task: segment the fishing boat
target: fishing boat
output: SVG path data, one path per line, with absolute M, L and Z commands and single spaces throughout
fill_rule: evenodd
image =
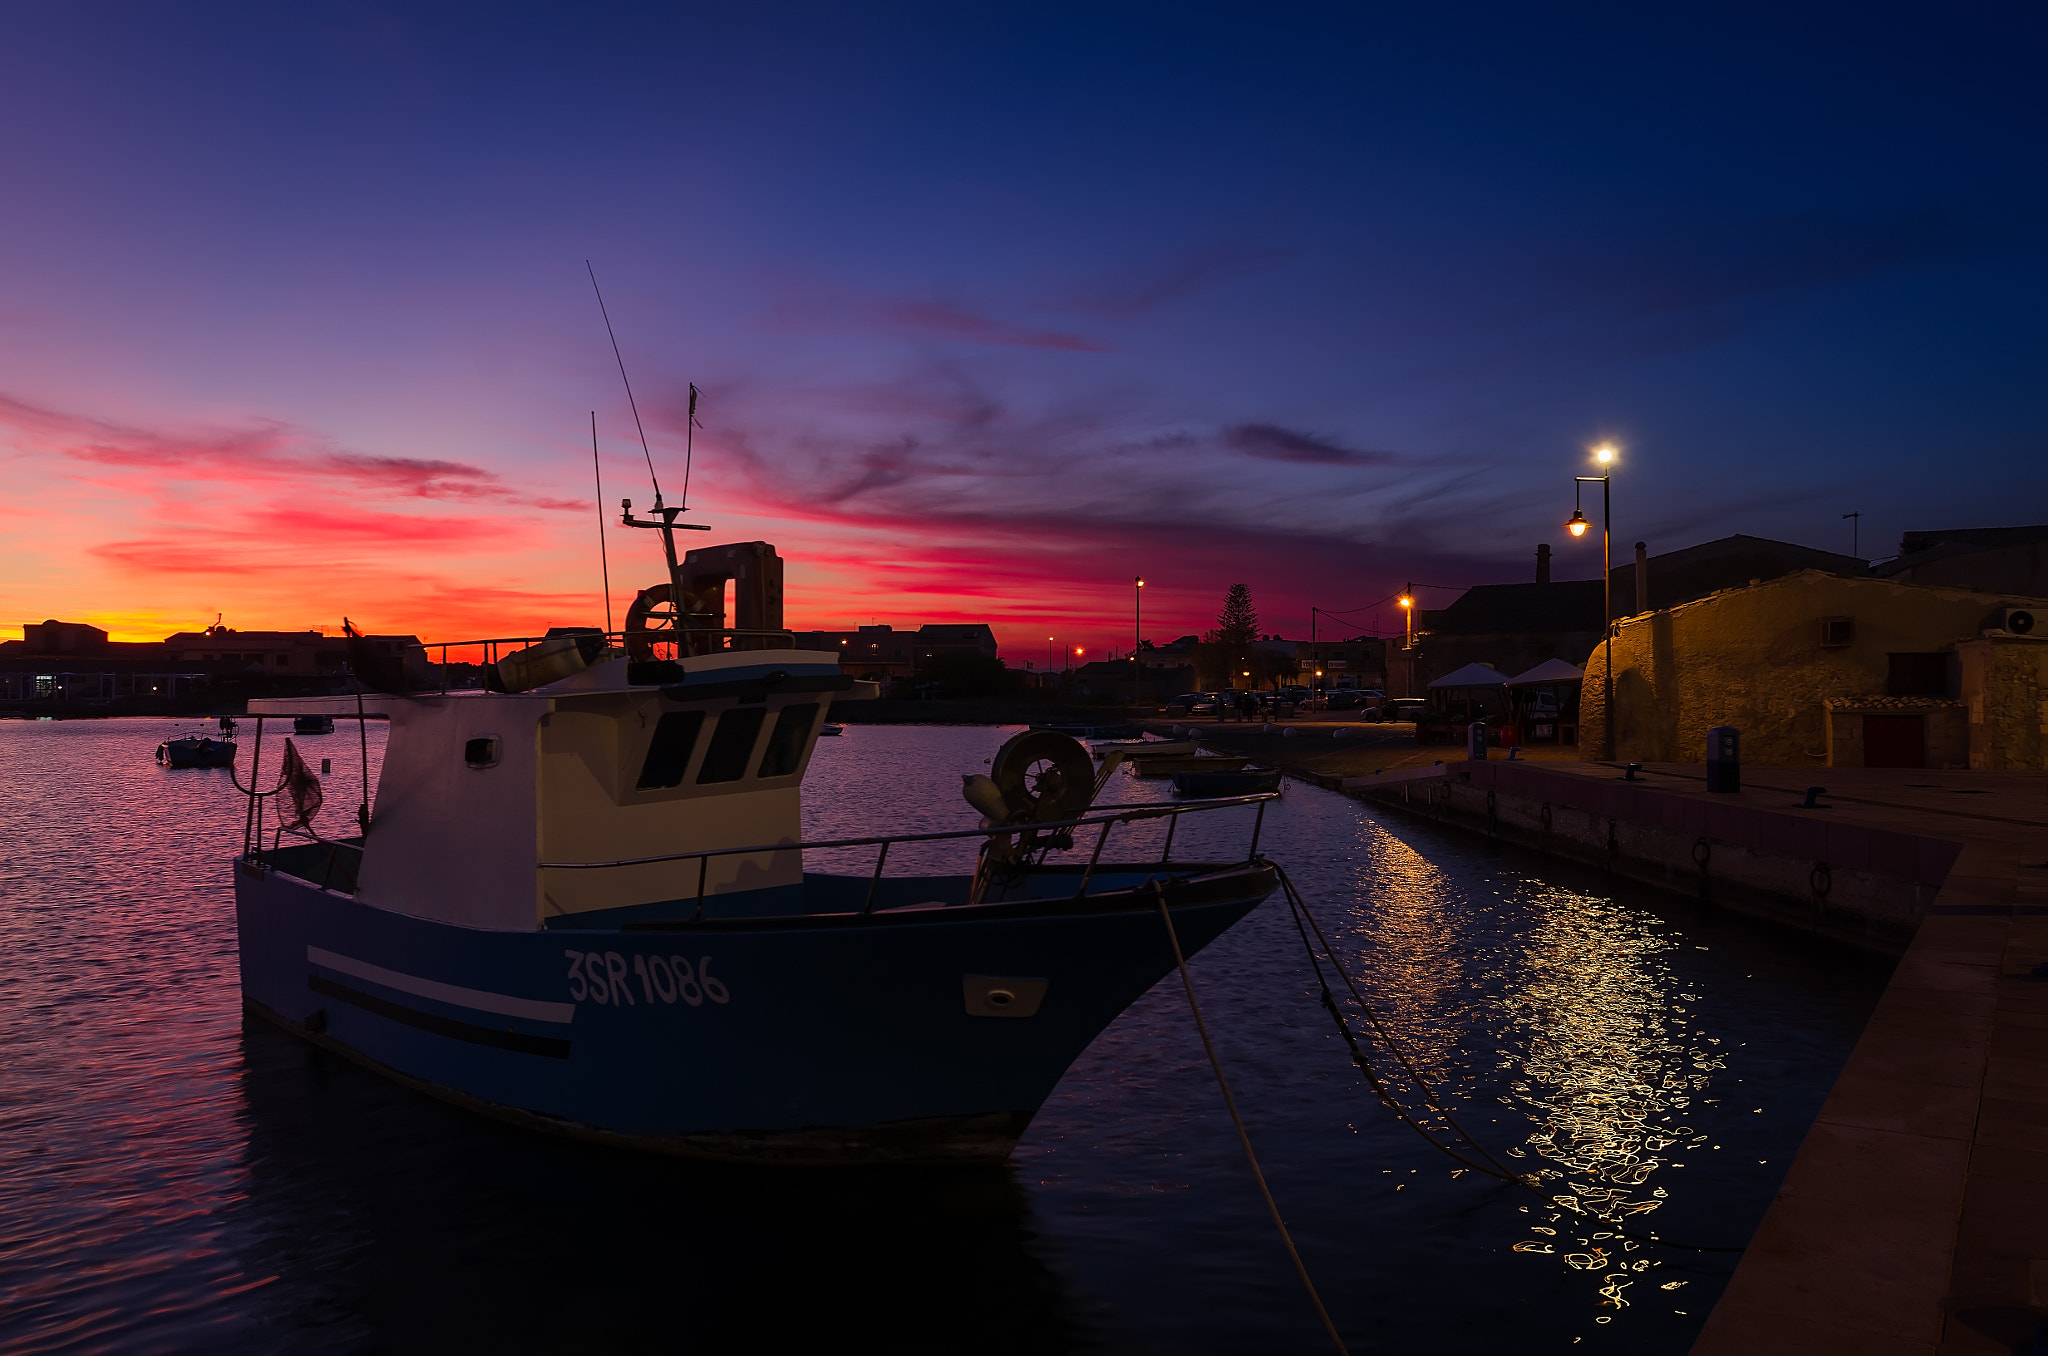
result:
M 312 735 L 333 733 L 335 729 L 334 719 L 331 715 L 319 714 L 297 715 L 293 721 L 295 733 L 301 735 Z
M 844 724 L 827 721 L 821 724 L 819 731 L 820 737 L 835 737 L 843 735 L 846 728 Z
M 1176 773 L 1171 779 L 1177 794 L 1200 797 L 1234 796 L 1281 790 L 1282 772 L 1277 769 L 1248 767 L 1238 771 L 1201 771 Z
M 156 749 L 156 761 L 169 769 L 232 767 L 238 748 L 234 741 L 203 736 L 184 736 L 163 742 Z
M 449 642 L 485 651 L 487 691 L 409 692 L 401 670 L 350 640 L 361 696 L 259 699 L 242 850 L 234 863 L 241 980 L 246 1010 L 414 1089 L 526 1127 L 629 1146 L 718 1158 L 799 1162 L 1002 1160 L 1074 1059 L 1132 1002 L 1191 954 L 1257 906 L 1277 885 L 1256 844 L 1265 796 L 1094 808 L 1104 778 L 1075 739 L 1045 730 L 1018 735 L 963 783 L 968 803 L 958 830 L 804 842 L 800 784 L 833 703 L 876 697 L 877 686 L 843 675 L 836 654 L 801 650 L 781 624 L 782 560 L 765 541 L 676 552 L 677 512 L 656 499 L 656 518 L 621 521 L 661 531 L 670 577 L 640 594 L 622 632 L 587 630 L 536 641 Z M 354 808 L 360 831 L 329 835 L 317 827 L 321 788 L 291 744 L 265 764 L 264 719 L 319 715 L 390 722 L 374 798 Z M 1245 855 L 1234 860 L 1172 861 L 1172 828 L 1185 813 L 1237 812 L 1245 821 Z M 891 845 L 949 839 L 979 844 L 973 872 L 909 876 L 885 871 Z M 1136 860 L 1106 851 L 1118 825 L 1166 818 L 1165 848 Z M 872 849 L 873 871 L 847 874 L 810 869 L 809 849 Z

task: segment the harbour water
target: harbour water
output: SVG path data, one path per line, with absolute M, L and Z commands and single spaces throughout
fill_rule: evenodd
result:
M 241 1015 L 228 866 L 243 812 L 225 771 L 158 769 L 150 755 L 173 721 L 0 722 L 0 1322 L 0 1348 L 23 1352 L 482 1350 L 568 1352 L 878 1346 L 897 1352 L 1313 1351 L 1327 1346 L 1251 1180 L 1173 976 L 1118 1020 L 1072 1069 L 1004 1169 L 772 1170 L 647 1157 L 543 1139 L 440 1106 Z M 1890 966 L 1865 955 L 1372 811 L 1346 798 L 1292 782 L 1263 824 L 1261 849 L 1289 870 L 1368 996 L 1466 1125 L 1512 1162 L 1561 1170 L 1549 1191 L 1627 1214 L 1627 1231 L 1713 1245 L 1747 1239 L 1883 986 Z M 1603 1224 L 1464 1171 L 1377 1105 L 1330 1026 L 1284 904 L 1272 900 L 1198 956 L 1190 969 L 1263 1165 L 1309 1268 L 1352 1351 L 1685 1351 L 1736 1257 L 1634 1245 Z M 806 834 L 818 837 L 970 826 L 958 774 L 980 769 L 1007 732 L 989 727 L 857 727 L 819 745 L 806 785 Z M 355 728 L 299 740 L 309 759 L 332 758 L 323 828 L 346 831 L 361 780 Z M 1234 811 L 1188 819 L 1172 847 L 1176 860 L 1242 856 L 1253 816 Z M 966 869 L 963 848 L 892 851 L 891 870 Z M 1159 824 L 1117 830 L 1104 859 L 1157 856 Z M 1111 800 L 1165 799 L 1168 784 L 1117 775 Z M 818 868 L 866 870 L 873 857 L 850 849 Z

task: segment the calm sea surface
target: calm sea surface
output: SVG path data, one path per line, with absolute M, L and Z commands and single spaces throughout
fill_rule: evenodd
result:
M 1140 1000 L 1072 1068 L 1005 1169 L 766 1170 L 668 1160 L 550 1141 L 448 1109 L 242 1016 L 229 873 L 243 812 L 225 771 L 160 771 L 150 754 L 175 721 L 0 722 L 0 1348 L 15 1352 L 491 1350 L 569 1352 L 880 1348 L 900 1352 L 1236 1352 L 1328 1349 L 1248 1173 L 1174 977 Z M 1630 1230 L 1714 1244 L 1747 1239 L 1888 976 L 1885 963 L 1367 809 L 1295 782 L 1266 820 L 1262 848 L 1291 872 L 1361 983 L 1414 1057 L 1495 1151 L 1563 1170 L 1551 1190 L 1633 1213 Z M 1313 1275 L 1353 1352 L 1685 1351 L 1735 1258 L 1643 1247 L 1448 1161 L 1377 1104 L 1331 1031 L 1284 906 L 1272 900 L 1191 962 L 1197 988 L 1269 1179 Z M 811 836 L 971 826 L 957 774 L 980 769 L 1007 732 L 989 728 L 857 727 L 821 743 L 806 786 Z M 345 830 L 361 780 L 357 735 L 348 727 L 300 745 L 334 762 L 323 826 Z M 1173 856 L 1242 855 L 1251 815 L 1236 810 L 1181 829 Z M 892 855 L 891 868 L 951 866 L 946 849 Z M 1113 799 L 1157 799 L 1163 784 L 1116 777 Z M 1149 824 L 1108 853 L 1157 846 Z

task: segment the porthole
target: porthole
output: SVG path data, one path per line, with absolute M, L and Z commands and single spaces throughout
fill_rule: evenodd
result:
M 464 745 L 464 756 L 466 764 L 472 768 L 483 769 L 496 765 L 500 756 L 500 740 L 492 735 L 469 739 Z

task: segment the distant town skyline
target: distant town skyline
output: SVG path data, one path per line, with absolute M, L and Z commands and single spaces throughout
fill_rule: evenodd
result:
M 210 624 L 478 637 L 603 621 L 588 421 L 597 415 L 615 618 L 661 571 L 652 541 L 616 526 L 618 500 L 653 492 L 584 264 L 602 282 L 665 495 L 682 493 L 687 387 L 703 390 L 688 496 L 707 543 L 766 538 L 786 557 L 791 626 L 987 621 L 1020 667 L 1053 635 L 1097 653 L 1132 643 L 1131 577 L 1143 574 L 1148 639 L 1209 627 L 1231 583 L 1249 584 L 1265 631 L 1307 638 L 1311 609 L 1358 609 L 1408 582 L 1455 587 L 1532 578 L 1535 545 L 1553 545 L 1558 579 L 1598 575 L 1598 544 L 1561 531 L 1590 446 L 1614 441 L 1617 560 L 1742 532 L 1832 551 L 1888 555 L 1904 530 L 2041 522 L 2048 474 L 2040 257 L 2043 21 L 2018 9 L 1891 15 L 1822 6 L 1694 12 L 1171 7 L 596 8 L 569 13 L 118 5 L 15 12 L 0 67 L 9 210 L 0 217 L 0 621 L 73 620 L 142 640 Z

